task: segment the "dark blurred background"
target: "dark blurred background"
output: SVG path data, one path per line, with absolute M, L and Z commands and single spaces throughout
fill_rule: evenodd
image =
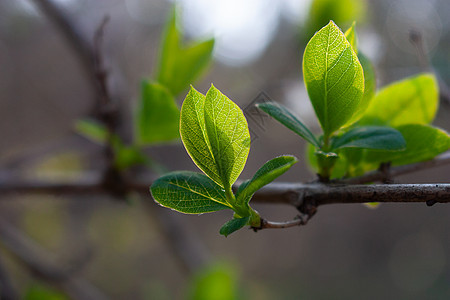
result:
M 257 233 L 243 229 L 226 238 L 218 234 L 219 227 L 230 218 L 229 212 L 195 216 L 176 214 L 184 228 L 204 243 L 214 258 L 229 265 L 237 273 L 242 299 L 450 299 L 450 205 L 384 204 L 374 210 L 358 205 L 336 205 L 320 207 L 318 214 L 307 226 L 282 230 L 265 230 Z M 92 112 L 94 94 L 73 50 L 59 31 L 37 8 L 32 0 L 0 0 L 0 164 L 2 168 L 47 179 L 69 179 L 80 171 L 95 170 L 102 166 L 101 148 L 74 133 L 74 122 Z M 68 261 L 89 248 L 92 253 L 81 274 L 113 299 L 184 299 L 192 279 L 181 270 L 152 219 L 148 217 L 140 200 L 115 201 L 106 196 L 20 195 L 1 196 L 0 216 L 21 229 L 60 261 Z M 262 92 L 292 108 L 318 133 L 318 128 L 302 81 L 301 62 L 305 42 L 320 25 L 311 23 L 311 1 L 294 0 L 272 1 L 266 0 L 226 1 L 184 0 L 178 2 L 182 19 L 181 25 L 188 38 L 216 37 L 215 59 L 208 72 L 195 86 L 199 91 L 206 92 L 211 82 L 242 108 L 246 108 Z M 330 16 L 345 30 L 356 17 L 360 48 L 372 61 L 376 69 L 378 87 L 423 71 L 427 59 L 445 83 L 450 84 L 450 0 L 346 0 L 346 12 L 329 9 Z M 104 50 L 113 88 L 120 90 L 122 119 L 120 130 L 126 139 L 131 140 L 131 114 L 136 104 L 141 80 L 153 75 L 162 29 L 173 2 L 160 0 L 57 0 L 86 37 L 91 37 L 105 15 L 111 16 L 105 31 Z M 271 119 L 260 121 L 249 120 L 253 141 L 248 161 L 241 178 L 248 178 L 268 159 L 281 154 L 295 154 L 301 161 L 279 181 L 308 181 L 315 178 L 307 166 L 303 141 Z M 149 155 L 170 169 L 197 170 L 180 142 L 148 149 Z M 396 178 L 399 183 L 450 182 L 450 168 L 445 166 Z M 12 276 L 14 286 L 23 291 L 33 284 L 34 278 L 11 258 L 4 261 Z M 262 215 L 274 221 L 291 219 L 296 213 L 291 207 L 254 205 Z M 442 103 L 434 124 L 450 131 L 449 105 Z M 420 32 L 425 46 L 425 57 L 409 39 L 411 29 Z M 152 201 L 150 193 L 145 201 Z

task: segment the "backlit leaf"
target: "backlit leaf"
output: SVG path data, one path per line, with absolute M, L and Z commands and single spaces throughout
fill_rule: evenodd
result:
M 250 147 L 250 137 L 247 122 L 241 109 L 212 85 L 206 96 L 205 105 L 205 126 L 218 174 L 225 189 L 230 188 L 233 183 L 237 180 L 245 165 L 248 155 Z
M 161 48 L 158 71 L 156 77 L 159 82 L 168 88 L 174 97 L 184 90 L 199 77 L 206 68 L 211 60 L 214 43 L 214 39 L 207 40 L 198 42 L 194 42 L 187 46 L 182 46 L 182 35 L 177 26 L 176 11 L 174 8 L 167 23 Z
M 354 51 L 344 35 L 331 20 L 328 25 L 324 27 L 313 36 L 306 47 L 303 59 L 303 72 L 305 84 L 311 101 L 317 116 L 324 132 L 324 136 L 328 136 L 345 124 L 350 119 L 357 109 L 360 103 L 364 90 L 364 81 L 363 70 Z
M 351 45 L 356 54 L 358 55 L 358 47 L 356 29 L 356 24 L 355 20 L 352 24 L 352 25 L 345 33 L 345 35 L 347 39 Z
M 395 127 L 405 124 L 428 124 L 434 119 L 438 106 L 438 86 L 436 78 L 431 74 L 422 74 L 400 81 L 396 82 L 384 88 L 375 95 L 360 122 L 362 124 L 385 124 Z
M 226 189 L 229 189 L 236 180 L 244 167 L 248 154 L 250 146 L 250 137 L 246 120 L 240 108 L 213 86 L 210 87 L 206 97 L 192 87 L 184 102 L 181 111 L 181 116 L 180 129 L 182 140 L 189 154 L 200 169 L 214 181 Z
M 224 190 L 205 175 L 193 172 L 183 171 L 173 172 L 161 177 L 154 182 L 150 188 L 153 198 L 161 205 L 183 213 L 192 214 L 197 214 L 211 212 L 231 208 L 227 202 Z
M 135 133 L 136 139 L 138 144 L 145 145 L 170 141 L 179 138 L 179 124 L 180 112 L 171 93 L 162 85 L 155 82 L 143 81 L 141 85 L 141 97 L 137 111 Z

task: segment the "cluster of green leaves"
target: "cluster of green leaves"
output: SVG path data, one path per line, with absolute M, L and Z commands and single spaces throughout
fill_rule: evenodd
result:
M 250 207 L 249 203 L 255 192 L 285 172 L 298 160 L 292 156 L 282 156 L 274 158 L 263 165 L 255 174 L 252 179 L 243 182 L 234 194 L 232 186 L 238 178 L 245 165 L 250 147 L 250 136 L 247 122 L 241 109 L 233 102 L 212 85 L 205 96 L 192 87 L 185 99 L 181 108 L 180 127 L 181 139 L 188 153 L 194 162 L 204 174 L 186 171 L 178 171 L 169 173 L 156 180 L 152 185 L 150 190 L 154 199 L 161 205 L 183 213 L 198 214 L 217 211 L 225 209 L 230 209 L 234 211 L 234 217 L 220 229 L 220 233 L 226 236 L 246 225 L 258 227 L 262 224 L 259 214 Z
M 450 148 L 450 139 L 447 133 L 437 128 L 428 125 L 434 117 L 438 104 L 438 92 L 435 78 L 430 74 L 423 74 L 391 85 L 375 94 L 375 75 L 371 63 L 362 53 L 358 53 L 356 32 L 354 23 L 345 34 L 331 21 L 327 25 L 317 32 L 307 44 L 303 58 L 303 75 L 308 94 L 323 131 L 322 135 L 316 137 L 304 123 L 287 108 L 275 103 L 261 103 L 258 107 L 310 143 L 309 157 L 311 165 L 317 169 L 319 175 L 326 180 L 331 177 L 354 176 L 375 168 L 382 162 L 391 162 L 395 165 L 404 164 L 430 159 Z
M 134 117 L 134 139 L 132 145 L 127 145 L 117 136 L 111 137 L 111 141 L 115 152 L 115 164 L 118 169 L 125 169 L 134 165 L 146 165 L 152 167 L 157 171 L 159 165 L 153 162 L 143 153 L 142 148 L 146 146 L 150 146 L 179 139 L 179 122 L 180 112 L 176 102 L 176 97 L 188 88 L 190 83 L 194 82 L 206 69 L 211 61 L 214 44 L 214 39 L 193 42 L 188 45 L 182 43 L 183 36 L 177 25 L 177 11 L 173 8 L 167 21 L 161 44 L 158 65 L 156 69 L 155 80 L 146 79 L 142 80 L 140 97 Z M 97 122 L 90 120 L 80 120 L 76 125 L 77 132 L 98 143 L 105 144 L 109 140 L 106 128 Z

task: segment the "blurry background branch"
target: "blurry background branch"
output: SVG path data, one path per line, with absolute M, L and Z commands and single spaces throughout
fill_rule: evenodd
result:
M 66 292 L 72 299 L 90 299 L 94 300 L 108 299 L 98 289 L 82 278 L 78 277 L 75 273 L 83 264 L 78 263 L 70 269 L 63 269 L 57 266 L 56 262 L 51 260 L 45 250 L 41 248 L 19 230 L 0 217 L 0 239 L 1 245 L 5 248 L 38 278 L 59 288 Z

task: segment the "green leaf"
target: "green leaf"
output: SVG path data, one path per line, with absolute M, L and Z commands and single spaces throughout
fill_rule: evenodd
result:
M 352 47 L 338 27 L 331 20 L 328 25 L 324 27 L 313 36 L 306 47 L 303 59 L 303 72 L 305 84 L 311 101 L 317 116 L 324 132 L 325 137 L 330 135 L 348 121 L 356 111 L 360 103 L 364 90 L 364 79 L 362 67 Z
M 240 108 L 213 86 L 212 85 L 205 97 L 192 87 L 182 106 L 180 129 L 182 139 L 187 151 L 193 160 L 202 171 L 218 184 L 227 190 L 231 190 L 231 185 L 235 182 L 244 167 L 248 154 L 250 146 L 250 137 L 246 120 Z
M 158 83 L 144 80 L 141 85 L 141 97 L 136 117 L 135 136 L 138 144 L 142 145 L 146 145 L 170 141 L 179 138 L 179 122 L 180 114 L 174 98 L 164 86 Z
M 205 268 L 200 269 L 200 272 L 196 272 L 194 279 L 189 286 L 188 300 L 235 300 L 244 299 L 241 295 L 239 287 L 239 275 L 236 268 L 232 264 L 224 263 L 214 263 L 213 265 L 209 265 Z
M 334 20 L 338 25 L 344 28 L 350 26 L 355 19 L 359 22 L 364 20 L 366 16 L 367 5 L 367 1 L 361 0 L 313 0 L 308 13 L 308 18 L 306 26 L 306 30 L 309 39 L 318 29 L 326 25 L 330 20 Z
M 297 158 L 293 156 L 279 156 L 267 162 L 258 170 L 250 181 L 246 181 L 240 186 L 236 195 L 237 201 L 238 204 L 248 203 L 255 192 L 289 170 L 294 164 L 298 162 Z
M 205 121 L 206 129 L 211 147 L 211 151 L 214 157 L 220 179 L 226 190 L 237 180 L 245 165 L 248 155 L 250 147 L 250 136 L 247 122 L 241 109 L 233 102 L 212 85 L 206 96 L 205 103 Z
M 438 106 L 438 86 L 436 78 L 431 74 L 422 74 L 392 84 L 379 91 L 372 100 L 363 117 L 360 122 L 362 124 L 385 124 L 395 127 L 406 124 L 428 124 L 434 119 Z
M 402 125 L 396 128 L 403 136 L 406 142 L 406 150 L 399 152 L 377 151 L 368 151 L 366 157 L 366 161 L 377 164 L 384 162 L 390 162 L 394 165 L 403 165 L 428 160 L 433 158 L 439 154 L 449 150 L 450 146 L 450 138 L 447 132 L 446 132 L 441 129 L 428 125 L 412 124 Z
M 349 125 L 352 124 L 359 120 L 364 114 L 368 107 L 375 94 L 376 86 L 376 80 L 374 68 L 372 64 L 368 58 L 361 52 L 359 52 L 358 57 L 361 64 L 363 68 L 364 76 L 364 93 L 360 103 L 356 111 L 353 115 L 351 119 L 345 124 Z
M 363 69 L 364 79 L 364 93 L 360 103 L 356 111 L 353 115 L 351 119 L 345 125 L 350 125 L 354 123 L 360 119 L 366 110 L 371 100 L 375 94 L 376 85 L 376 81 L 374 69 L 372 64 L 368 58 L 361 52 L 358 53 L 357 38 L 356 30 L 355 26 L 355 22 L 353 22 L 352 26 L 346 31 L 345 35 L 348 40 L 352 46 L 353 49 L 357 55 Z
M 224 190 L 205 175 L 193 172 L 182 171 L 173 172 L 161 177 L 154 182 L 150 188 L 153 198 L 161 205 L 183 213 L 192 214 L 198 214 L 216 211 L 231 208 L 226 199 Z
M 304 123 L 297 117 L 287 108 L 277 103 L 273 102 L 269 103 L 263 103 L 257 104 L 257 107 L 262 110 L 285 126 L 315 146 L 320 148 L 320 144 L 314 135 Z
M 340 136 L 334 138 L 332 142 L 332 148 L 333 150 L 341 148 L 360 148 L 384 150 L 403 150 L 407 147 L 404 139 L 400 132 L 392 128 L 375 126 L 367 126 L 365 127 L 357 127 L 347 132 Z
M 235 218 L 229 221 L 222 226 L 220 230 L 220 234 L 225 236 L 226 237 L 232 233 L 240 229 L 246 225 L 248 224 L 250 217 L 248 216 L 249 217 L 239 218 Z
M 85 119 L 81 119 L 83 120 L 78 120 L 75 125 L 75 129 L 78 133 L 95 142 L 102 145 L 106 143 L 108 136 L 108 132 L 105 126 L 102 124 L 98 122 L 91 120 Z
M 353 21 L 352 25 L 345 33 L 345 35 L 347 39 L 351 45 L 355 53 L 358 55 L 358 47 L 356 29 L 356 23 L 357 22 Z
M 184 90 L 201 75 L 208 65 L 211 59 L 214 46 L 214 39 L 198 42 L 194 42 L 188 46 L 184 47 L 181 42 L 182 35 L 177 26 L 176 11 L 174 8 L 166 25 L 166 28 L 160 52 L 159 66 L 156 78 L 162 84 L 168 88 L 173 95 L 177 95 Z

